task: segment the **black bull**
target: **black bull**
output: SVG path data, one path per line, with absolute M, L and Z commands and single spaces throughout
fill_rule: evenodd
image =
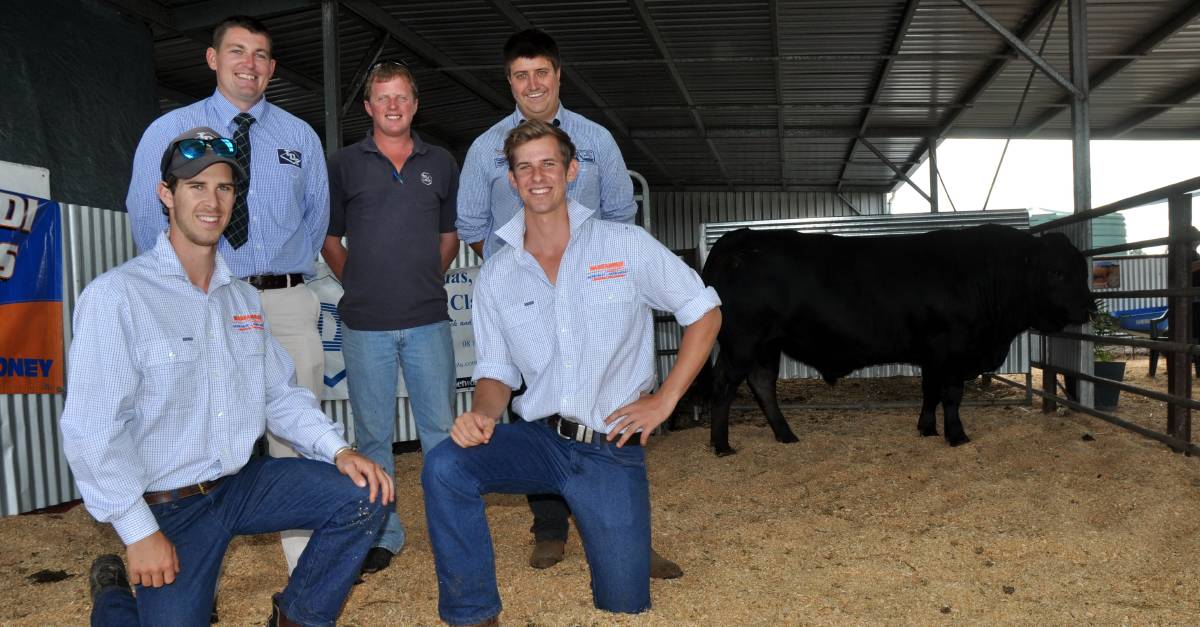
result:
M 922 368 L 923 400 L 917 427 L 922 436 L 937 436 L 936 406 L 943 405 L 945 438 L 952 447 L 969 441 L 958 415 L 965 381 L 997 368 L 1006 358 L 1012 339 L 1030 327 L 1047 333 L 1086 321 L 1094 306 L 1087 287 L 1088 271 L 1082 254 L 1061 233 L 1036 237 L 1009 227 L 987 225 L 904 236 L 854 237 L 742 229 L 726 234 L 714 246 L 702 271 L 705 283 L 715 288 L 722 300 L 723 323 L 718 337 L 719 351 L 715 366 L 698 383 L 712 385 L 711 443 L 718 456 L 734 453 L 728 442 L 728 413 L 738 385 L 745 378 L 779 442 L 798 441 L 779 410 L 776 389 L 781 352 L 818 370 L 829 384 L 859 368 L 886 363 L 914 363 Z

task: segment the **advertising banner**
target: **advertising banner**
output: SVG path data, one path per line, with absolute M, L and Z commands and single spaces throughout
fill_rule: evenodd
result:
M 6 191 L 0 191 L 0 394 L 50 394 L 63 391 L 63 343 L 61 223 L 59 203 Z
M 323 345 L 325 360 L 325 388 L 323 400 L 348 400 L 345 363 L 341 352 L 342 340 L 342 324 L 336 307 L 344 291 L 340 283 L 325 264 L 318 263 L 314 280 L 308 282 L 309 287 L 318 295 L 321 305 L 318 329 Z M 450 269 L 444 277 L 456 365 L 456 387 L 459 391 L 472 388 L 471 376 L 476 362 L 475 358 L 471 311 L 473 285 L 478 273 L 479 267 Z M 397 396 L 406 398 L 407 392 L 401 370 L 397 384 Z

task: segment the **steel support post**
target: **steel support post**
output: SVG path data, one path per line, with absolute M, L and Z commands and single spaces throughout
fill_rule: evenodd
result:
M 1089 88 L 1088 84 L 1087 29 L 1086 0 L 1069 0 L 1069 43 L 1071 79 L 1075 87 L 1072 100 L 1072 136 L 1074 212 L 1083 212 L 1091 209 Z M 1086 374 L 1094 374 L 1093 342 L 1082 340 L 1073 356 L 1076 358 L 1075 369 Z M 1077 247 L 1082 250 L 1092 248 L 1092 222 L 1084 221 L 1067 230 Z M 1090 381 L 1079 380 L 1077 388 L 1079 393 L 1078 402 L 1090 407 L 1094 405 L 1093 396 L 1094 386 Z M 1073 354 L 1068 350 L 1065 354 Z
M 340 96 L 340 61 L 337 38 L 338 26 L 338 0 L 322 0 L 322 36 L 325 137 L 326 157 L 341 148 L 342 134 Z
M 929 195 L 930 209 L 931 213 L 935 213 L 939 212 L 938 164 L 937 159 L 937 137 L 931 137 L 927 139 L 930 170 L 930 188 Z
M 1168 288 L 1185 288 L 1191 285 L 1191 253 L 1195 242 L 1173 241 L 1168 247 Z M 1169 296 L 1168 341 L 1186 343 L 1196 340 L 1191 336 L 1192 296 Z M 1171 352 L 1167 360 L 1168 380 L 1168 394 L 1191 399 L 1191 369 L 1192 355 L 1180 352 Z M 1190 195 L 1176 194 L 1168 198 L 1169 233 L 1172 238 L 1187 238 L 1191 231 L 1192 203 Z M 1167 434 L 1185 441 L 1191 442 L 1191 423 L 1190 408 L 1167 404 Z

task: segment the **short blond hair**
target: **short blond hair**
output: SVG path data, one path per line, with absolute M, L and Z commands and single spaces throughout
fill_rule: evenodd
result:
M 557 126 L 538 120 L 529 119 L 510 130 L 504 142 L 504 154 L 511 172 L 514 166 L 514 155 L 517 148 L 532 141 L 548 136 L 554 137 L 558 142 L 564 165 L 575 159 L 576 149 L 568 134 Z

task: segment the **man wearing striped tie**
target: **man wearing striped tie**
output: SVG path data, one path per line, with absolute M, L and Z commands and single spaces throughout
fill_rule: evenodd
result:
M 238 184 L 230 223 L 218 248 L 234 276 L 245 280 L 258 289 L 271 333 L 283 346 L 295 365 L 297 382 L 320 399 L 323 391 L 324 354 L 316 326 L 321 303 L 304 282 L 313 277 L 315 260 L 325 237 L 329 217 L 327 171 L 319 138 L 308 124 L 266 101 L 264 93 L 275 68 L 271 36 L 264 24 L 248 16 L 231 16 L 217 25 L 205 60 L 216 76 L 217 87 L 211 97 L 164 114 L 147 128 L 136 151 L 126 204 L 139 253 L 151 250 L 168 223 L 155 193 L 161 156 L 172 139 L 187 129 L 205 125 L 234 140 L 240 165 L 248 176 Z M 287 531 L 281 535 L 290 574 L 306 545 L 309 532 Z M 295 457 L 295 452 L 268 432 L 269 447 L 272 457 Z

